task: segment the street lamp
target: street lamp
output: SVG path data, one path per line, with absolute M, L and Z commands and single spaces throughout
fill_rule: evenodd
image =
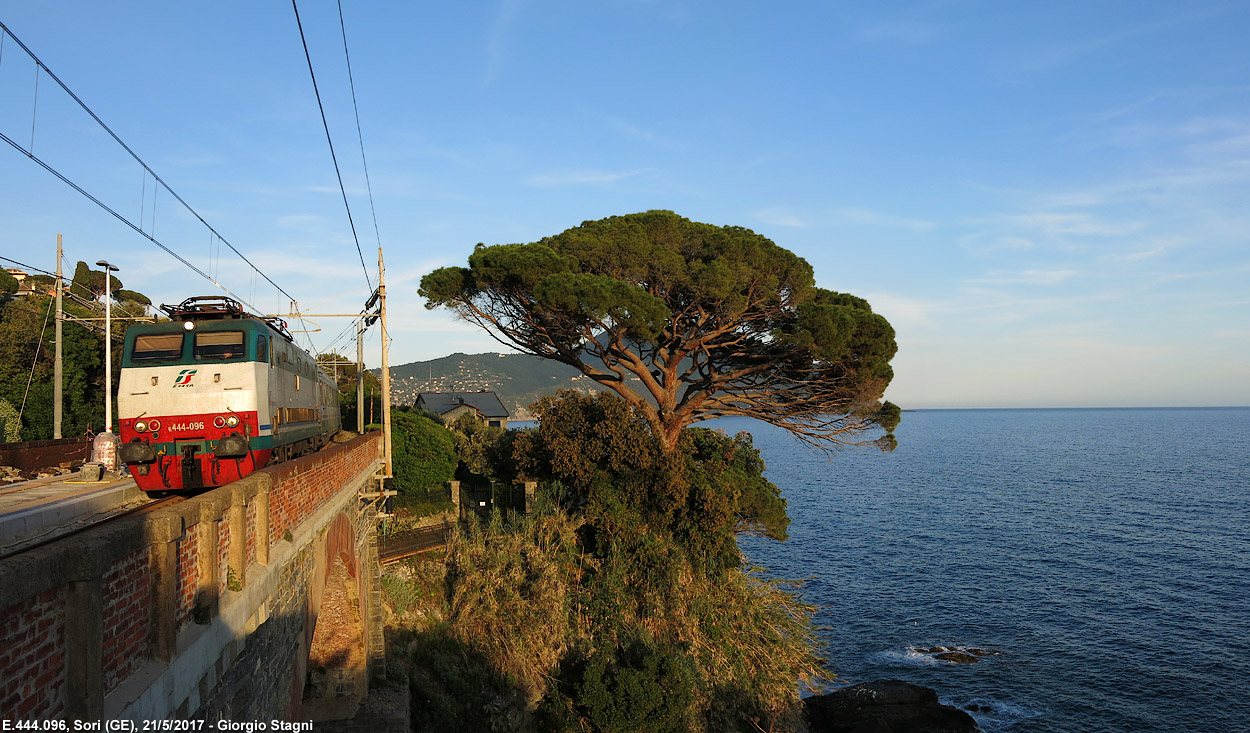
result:
M 106 291 L 105 354 L 106 388 L 105 423 L 105 433 L 111 433 L 112 401 L 111 370 L 111 273 L 120 270 L 103 259 L 95 264 L 104 268 Z

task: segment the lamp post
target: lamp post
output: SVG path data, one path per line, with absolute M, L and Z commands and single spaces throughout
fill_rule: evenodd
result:
M 112 402 L 111 370 L 111 273 L 120 270 L 103 259 L 95 263 L 104 269 L 106 290 L 105 349 L 105 359 L 106 383 L 104 432 L 111 433 Z

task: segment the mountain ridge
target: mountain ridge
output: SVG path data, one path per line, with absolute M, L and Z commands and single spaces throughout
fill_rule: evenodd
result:
M 554 394 L 561 390 L 574 390 L 588 393 L 600 389 L 596 383 L 572 367 L 541 357 L 524 354 L 489 353 L 469 354 L 458 352 L 443 357 L 394 366 L 390 368 L 392 404 L 412 405 L 421 392 L 457 392 L 492 391 L 496 393 L 514 420 L 533 419 L 527 407 L 542 397 Z

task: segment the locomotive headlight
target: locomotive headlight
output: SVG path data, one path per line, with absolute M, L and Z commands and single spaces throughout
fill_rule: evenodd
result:
M 214 417 L 213 421 L 214 427 L 220 429 L 224 427 L 226 423 L 225 417 L 219 415 L 219 416 Z
M 189 331 L 194 330 L 195 326 L 195 321 L 184 321 L 183 326 L 184 330 Z
M 155 419 L 148 420 L 148 427 L 151 431 L 155 432 L 160 430 L 161 424 L 159 420 Z
M 238 427 L 240 420 L 237 415 L 232 414 L 225 418 L 225 425 L 230 428 Z
M 139 420 L 141 421 L 136 421 L 133 425 L 134 430 L 139 433 L 145 432 L 148 428 L 148 424 L 146 422 Z

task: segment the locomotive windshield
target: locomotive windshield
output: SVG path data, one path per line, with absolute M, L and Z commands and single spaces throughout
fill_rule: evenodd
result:
M 140 335 L 136 337 L 131 358 L 132 362 L 138 364 L 153 364 L 177 362 L 181 357 L 183 338 L 183 333 L 171 333 L 167 334 L 156 334 Z
M 244 335 L 242 331 L 212 331 L 195 333 L 194 359 L 198 361 L 217 361 L 240 360 L 244 358 Z

